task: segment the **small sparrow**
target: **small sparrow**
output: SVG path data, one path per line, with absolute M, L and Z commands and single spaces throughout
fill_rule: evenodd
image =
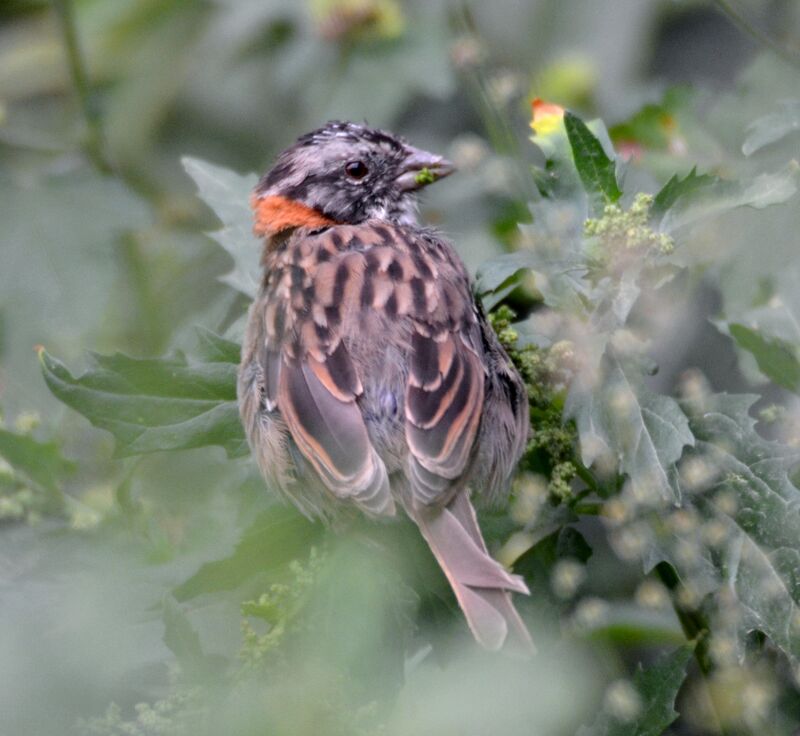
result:
M 263 278 L 259 294 L 250 309 L 238 381 L 239 408 L 252 451 L 269 485 L 279 490 L 306 515 L 330 520 L 354 510 L 379 519 L 404 512 L 416 523 L 450 583 L 476 641 L 490 650 L 499 649 L 509 637 L 531 650 L 531 639 L 511 600 L 511 591 L 528 594 L 525 583 L 489 556 L 469 495 L 495 502 L 505 491 L 528 438 L 529 415 L 526 388 L 473 297 L 466 268 L 451 244 L 417 220 L 416 191 L 452 173 L 452 163 L 386 132 L 347 122 L 332 122 L 302 137 L 279 156 L 273 168 L 260 180 L 252 197 L 256 234 L 264 239 Z

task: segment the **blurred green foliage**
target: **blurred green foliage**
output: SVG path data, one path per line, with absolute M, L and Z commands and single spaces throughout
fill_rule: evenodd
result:
M 790 0 L 725 2 L 634 0 L 471 3 L 414 0 L 15 0 L 0 5 L 0 404 L 0 707 L 3 734 L 206 734 L 789 734 L 800 721 L 800 629 L 797 363 L 800 347 L 797 169 L 798 5 Z M 461 173 L 425 196 L 422 215 L 450 235 L 473 272 L 486 310 L 528 383 L 534 433 L 508 508 L 483 511 L 481 522 L 493 552 L 526 578 L 534 595 L 519 604 L 541 652 L 531 662 L 484 654 L 472 645 L 445 581 L 410 523 L 326 529 L 273 500 L 247 458 L 235 406 L 235 366 L 244 310 L 258 283 L 258 244 L 250 232 L 249 191 L 272 157 L 298 135 L 334 117 L 369 120 L 455 159 Z M 529 141 L 532 97 L 551 104 L 544 112 Z

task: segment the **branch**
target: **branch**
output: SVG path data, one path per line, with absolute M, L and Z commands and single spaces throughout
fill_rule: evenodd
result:
M 769 48 L 782 58 L 796 67 L 800 67 L 800 55 L 783 46 L 773 38 L 753 24 L 728 0 L 713 0 L 720 12 L 724 15 L 737 27 L 746 34 L 750 36 L 763 45 Z
M 85 124 L 85 132 L 83 147 L 87 155 L 95 166 L 103 173 L 109 173 L 112 169 L 104 154 L 104 141 L 101 120 L 92 99 L 92 92 L 78 39 L 73 9 L 71 0 L 51 0 L 57 18 L 65 50 L 71 80 Z

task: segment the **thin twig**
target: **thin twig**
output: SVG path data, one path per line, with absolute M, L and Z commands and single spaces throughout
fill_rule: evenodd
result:
M 714 3 L 722 13 L 736 26 L 745 33 L 769 48 L 785 60 L 795 66 L 800 67 L 800 55 L 785 47 L 752 23 L 728 0 L 714 0 Z
M 83 56 L 80 49 L 72 4 L 71 0 L 51 0 L 58 21 L 64 45 L 71 80 L 85 124 L 83 147 L 87 155 L 95 166 L 104 173 L 110 173 L 111 167 L 104 154 L 104 140 L 100 116 L 93 103 L 92 92 Z

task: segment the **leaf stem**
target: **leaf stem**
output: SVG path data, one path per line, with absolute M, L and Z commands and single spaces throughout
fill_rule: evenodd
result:
M 670 592 L 671 602 L 685 636 L 690 641 L 694 642 L 694 655 L 706 686 L 706 694 L 710 710 L 714 717 L 716 730 L 718 734 L 725 734 L 725 730 L 722 725 L 723 722 L 715 706 L 713 698 L 707 684 L 708 678 L 713 672 L 714 666 L 710 656 L 710 627 L 706 616 L 696 609 L 691 609 L 684 605 L 678 600 L 676 595 L 680 582 L 677 572 L 669 563 L 662 561 L 656 565 L 655 570 L 660 580 Z
M 574 512 L 579 515 L 590 516 L 598 516 L 602 513 L 603 507 L 603 503 L 576 503 L 573 508 Z
M 714 0 L 715 4 L 723 15 L 724 15 L 739 29 L 773 51 L 782 58 L 796 67 L 800 67 L 800 55 L 780 44 L 776 40 L 749 21 L 729 0 Z
M 572 459 L 576 469 L 576 474 L 586 485 L 590 489 L 594 492 L 598 492 L 599 489 L 598 484 L 594 477 L 586 467 L 576 459 Z
M 103 173 L 110 173 L 112 169 L 104 154 L 104 139 L 100 117 L 93 102 L 91 86 L 89 81 L 84 58 L 81 52 L 75 21 L 74 12 L 71 0 L 51 0 L 57 18 L 65 50 L 71 80 L 85 124 L 83 147 L 87 155 L 95 166 Z
M 656 572 L 660 580 L 671 593 L 672 604 L 687 639 L 696 642 L 695 655 L 703 675 L 711 674 L 713 667 L 709 654 L 708 636 L 710 631 L 708 622 L 703 614 L 696 610 L 690 609 L 679 602 L 676 597 L 676 592 L 680 584 L 679 578 L 673 567 L 667 563 L 662 561 L 656 565 Z

